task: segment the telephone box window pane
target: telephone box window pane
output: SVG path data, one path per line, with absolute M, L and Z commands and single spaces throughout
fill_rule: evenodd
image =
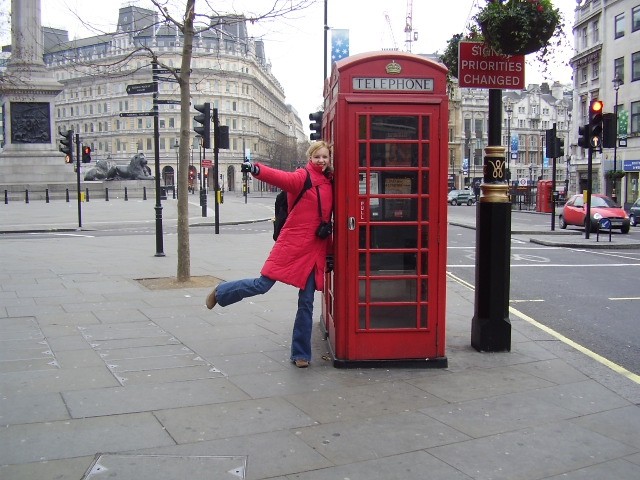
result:
M 384 143 L 380 144 L 371 144 L 371 163 L 372 167 L 413 167 L 417 166 L 418 154 L 418 145 L 407 143 Z
M 430 117 L 428 116 L 423 116 L 422 119 L 422 139 L 425 140 L 429 140 L 430 138 Z
M 371 139 L 395 139 L 418 140 L 418 117 L 412 116 L 371 116 Z
M 424 301 L 423 302 L 428 300 L 428 278 L 424 278 L 420 280 L 421 289 L 420 290 L 420 301 Z M 423 255 L 424 258 L 427 255 Z
M 363 249 L 367 248 L 366 231 L 366 227 L 362 226 L 359 229 L 359 249 Z
M 373 221 L 377 221 L 381 220 L 380 198 L 370 198 L 370 220 Z
M 422 172 L 422 193 L 427 195 L 430 191 L 429 184 L 429 171 L 427 170 Z
M 422 228 L 421 247 L 424 248 L 428 248 L 429 246 L 429 225 L 427 224 L 423 224 Z
M 393 280 L 376 280 L 370 281 L 370 302 L 416 302 L 416 279 L 395 279 Z M 365 301 L 364 281 L 360 281 L 360 302 Z
M 358 117 L 359 121 L 359 139 L 364 140 L 362 139 L 366 139 L 366 118 L 368 118 L 364 115 L 361 115 Z
M 366 149 L 367 145 L 363 143 L 359 145 L 359 166 L 362 167 L 366 167 Z
M 416 275 L 416 253 L 406 253 L 371 253 L 370 258 L 370 276 L 391 275 Z M 361 269 L 364 264 L 361 257 Z
M 423 152 L 422 159 L 422 167 L 426 167 L 430 166 L 430 161 L 429 163 L 430 155 L 430 144 L 426 143 L 425 142 L 422 146 L 422 154 Z
M 366 327 L 366 307 L 362 306 L 360 306 L 358 310 L 359 319 L 358 320 L 359 328 L 361 329 L 365 329 Z
M 375 249 L 388 249 L 392 248 L 405 249 L 413 249 L 417 248 L 417 240 L 418 230 L 415 225 L 409 226 L 392 225 L 394 226 L 371 226 L 371 241 L 370 248 Z
M 359 256 L 359 274 L 361 275 L 365 275 L 366 273 L 366 259 L 367 257 L 365 253 L 360 253 Z
M 422 220 L 424 221 L 428 221 L 430 217 L 429 214 L 429 198 L 424 198 L 421 200 L 422 204 Z
M 429 325 L 428 320 L 428 310 L 429 310 L 427 305 L 421 305 L 420 308 L 420 328 L 428 328 Z
M 415 221 L 417 217 L 417 199 L 391 198 L 383 199 L 384 211 L 384 216 L 383 221 Z
M 411 328 L 415 328 L 417 323 L 416 315 L 417 314 L 415 305 L 411 306 L 370 306 L 370 328 L 373 329 Z

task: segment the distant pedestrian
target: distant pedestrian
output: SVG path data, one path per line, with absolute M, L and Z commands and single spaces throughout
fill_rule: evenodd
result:
M 291 172 L 286 172 L 258 163 L 244 162 L 242 172 L 250 172 L 256 178 L 287 192 L 289 215 L 258 277 L 219 283 L 206 298 L 206 307 L 212 309 L 216 304 L 225 307 L 248 297 L 266 293 L 278 281 L 299 288 L 297 313 L 294 321 L 290 359 L 299 368 L 307 367 L 311 359 L 311 339 L 313 319 L 313 306 L 315 291 L 323 291 L 324 277 L 332 234 L 319 231 L 320 223 L 330 221 L 333 207 L 332 167 L 329 144 L 323 141 L 313 142 L 307 151 L 308 162 L 304 168 Z M 311 180 L 311 188 L 305 191 L 293 209 L 292 205 L 307 181 L 307 171 Z

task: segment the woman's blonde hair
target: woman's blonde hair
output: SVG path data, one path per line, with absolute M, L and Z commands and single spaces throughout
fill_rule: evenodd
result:
M 312 143 L 307 150 L 306 154 L 307 158 L 311 158 L 315 152 L 321 148 L 327 148 L 331 155 L 331 150 L 332 150 L 331 146 L 328 142 L 324 141 L 317 141 L 313 143 Z

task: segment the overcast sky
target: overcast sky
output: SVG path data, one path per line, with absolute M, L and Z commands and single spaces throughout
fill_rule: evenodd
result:
M 266 54 L 272 65 L 273 72 L 285 89 L 286 99 L 298 112 L 306 129 L 308 114 L 322 105 L 323 68 L 324 0 L 318 0 L 310 8 L 283 18 L 248 25 L 250 35 L 262 38 L 265 42 Z M 350 29 L 350 54 L 391 48 L 395 45 L 401 50 L 406 50 L 405 35 L 406 2 L 402 0 L 328 0 L 329 28 Z M 413 5 L 412 25 L 419 38 L 410 46 L 413 53 L 442 53 L 452 35 L 464 32 L 471 19 L 485 0 L 414 0 Z M 133 3 L 120 0 L 41 0 L 43 25 L 68 30 L 71 38 L 80 38 L 115 30 L 119 8 L 124 4 Z M 221 12 L 242 12 L 244 8 L 256 13 L 275 0 L 196 0 L 196 11 L 204 11 L 208 2 Z M 526 84 L 557 80 L 568 83 L 571 78 L 571 68 L 556 65 L 553 69 L 554 78 L 544 78 L 533 61 L 534 54 L 527 57 Z M 566 33 L 571 44 L 574 0 L 556 0 L 556 4 L 561 7 L 568 27 Z M 10 34 L 4 21 L 0 31 L 4 44 L 10 43 Z M 184 0 L 171 0 L 167 2 L 184 13 Z M 8 12 L 10 0 L 0 0 L 0 12 Z M 152 7 L 148 0 L 137 0 L 136 4 L 147 9 Z M 567 61 L 571 55 L 570 48 L 562 57 Z M 278 0 L 286 4 L 290 0 Z

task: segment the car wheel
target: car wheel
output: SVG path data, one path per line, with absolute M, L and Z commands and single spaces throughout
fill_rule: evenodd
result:
M 567 224 L 564 219 L 562 215 L 560 215 L 559 218 L 559 225 L 561 229 L 565 229 L 567 228 Z
M 451 201 L 451 205 L 454 206 L 456 206 L 458 203 L 456 199 L 452 199 Z
M 630 215 L 630 225 L 632 226 L 634 226 L 638 225 L 636 217 L 634 215 Z
M 473 200 L 469 199 L 467 202 L 467 204 L 468 206 L 472 206 L 473 204 Z
M 628 225 L 626 225 L 621 227 L 621 233 L 624 234 L 628 234 L 630 230 L 630 226 Z

